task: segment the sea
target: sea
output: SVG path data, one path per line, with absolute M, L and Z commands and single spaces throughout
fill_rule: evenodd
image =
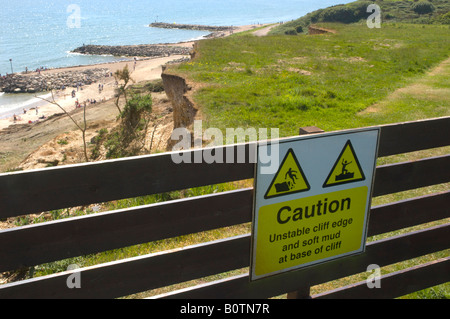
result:
M 338 4 L 351 2 L 352 0 L 186 0 L 61 0 L 54 1 L 40 0 L 0 0 L 0 76 L 40 68 L 54 68 L 112 62 L 125 59 L 120 57 L 73 54 L 72 50 L 84 44 L 111 45 L 127 45 L 169 43 L 174 43 L 197 39 L 206 36 L 210 32 L 188 30 L 151 28 L 149 24 L 153 22 L 159 22 L 221 26 L 230 26 L 283 22 L 296 19 L 314 10 Z M 9 94 L 0 92 L 0 118 L 13 115 L 12 113 L 40 102 L 33 94 Z

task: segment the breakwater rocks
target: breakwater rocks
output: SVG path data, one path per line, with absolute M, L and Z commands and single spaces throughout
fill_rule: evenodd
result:
M 78 71 L 50 72 L 43 71 L 39 73 L 35 72 L 26 74 L 10 74 L 4 77 L 0 77 L 0 92 L 13 93 L 33 93 L 47 91 L 51 89 L 58 89 L 71 87 L 75 88 L 79 85 L 89 85 L 98 81 L 102 78 L 110 75 L 109 69 L 103 68 L 97 68 Z
M 150 24 L 150 27 L 158 28 L 173 29 L 183 29 L 192 30 L 207 31 L 216 32 L 231 31 L 235 29 L 234 27 L 228 26 L 212 26 L 200 25 L 182 24 L 172 23 L 156 22 Z
M 142 57 L 161 57 L 173 55 L 189 55 L 191 49 L 189 48 L 179 46 L 159 45 L 135 45 L 117 46 L 95 45 L 84 45 L 73 50 L 73 52 L 82 54 L 99 55 L 105 55 L 122 56 L 135 57 L 133 56 Z

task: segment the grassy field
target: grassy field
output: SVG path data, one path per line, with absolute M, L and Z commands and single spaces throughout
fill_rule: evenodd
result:
M 199 58 L 178 67 L 175 71 L 197 82 L 207 83 L 206 87 L 198 92 L 195 99 L 206 115 L 207 126 L 221 129 L 243 127 L 279 128 L 281 137 L 295 135 L 302 126 L 317 126 L 327 131 L 386 123 L 395 121 L 449 115 L 448 102 L 438 107 L 425 107 L 417 114 L 415 110 L 398 109 L 395 116 L 366 116 L 362 111 L 386 98 L 396 90 L 414 82 L 428 70 L 447 58 L 450 53 L 450 27 L 440 25 L 386 24 L 380 29 L 370 29 L 364 24 L 329 24 L 321 26 L 336 30 L 337 34 L 314 36 L 271 36 L 260 38 L 250 35 L 199 42 Z
M 200 106 L 205 117 L 204 129 L 208 127 L 227 128 L 280 128 L 280 136 L 290 136 L 298 134 L 298 127 L 316 126 L 328 131 L 450 115 L 450 27 L 446 25 L 430 25 L 395 23 L 383 23 L 382 29 L 368 29 L 364 22 L 353 24 L 325 23 L 320 25 L 338 33 L 316 36 L 291 36 L 277 35 L 258 37 L 248 34 L 199 42 L 197 57 L 190 62 L 171 68 L 170 71 L 180 74 L 193 81 L 205 84 L 195 95 L 195 102 Z M 110 261 L 189 245 L 250 232 L 250 224 L 176 238 L 38 266 L 34 270 L 34 275 L 39 276 L 66 270 L 68 265 L 75 263 L 81 266 L 88 266 Z M 104 206 L 103 210 L 118 209 L 179 198 L 224 191 L 251 185 L 251 181 L 232 183 L 114 202 Z M 374 206 L 427 193 L 448 190 L 450 185 L 443 185 L 375 198 Z M 432 155 L 448 154 L 449 147 L 379 159 L 379 164 L 410 160 Z M 408 296 L 407 298 L 448 298 L 450 288 L 447 284 Z M 383 274 L 447 255 L 447 251 L 383 268 Z M 312 288 L 312 293 L 318 293 L 338 286 L 365 279 L 366 273 Z M 176 286 L 177 290 L 187 285 L 196 284 L 247 271 L 244 269 Z M 408 229 L 368 239 L 375 240 L 412 230 Z M 63 211 L 54 211 L 54 219 L 63 218 L 70 214 Z M 172 287 L 151 292 L 152 295 L 165 292 Z M 86 212 L 71 212 L 71 216 Z M 139 294 L 133 297 L 143 297 L 149 294 Z
M 450 3 L 446 0 L 433 0 L 431 5 L 433 9 L 430 13 L 418 13 L 414 11 L 414 6 L 418 5 L 416 0 L 378 0 L 372 1 L 362 0 L 358 0 L 344 5 L 338 5 L 313 11 L 298 19 L 285 23 L 281 26 L 271 31 L 271 34 L 295 34 L 308 33 L 308 25 L 323 22 L 345 22 L 350 23 L 368 19 L 373 11 L 366 12 L 368 5 L 375 3 L 380 7 L 380 17 L 382 22 L 396 22 L 422 24 L 450 24 Z
M 273 36 L 258 38 L 248 35 L 202 42 L 199 47 L 199 58 L 177 68 L 176 72 L 194 81 L 208 84 L 194 97 L 202 109 L 209 127 L 227 128 L 246 127 L 280 128 L 280 136 L 296 135 L 299 127 L 315 125 L 327 131 L 438 117 L 450 115 L 450 45 L 449 26 L 387 23 L 380 29 L 368 29 L 364 23 L 350 24 L 327 23 L 319 25 L 338 33 L 318 36 Z M 449 190 L 450 183 L 375 198 L 373 204 L 378 205 L 431 193 Z M 379 158 L 378 164 L 415 160 L 424 157 L 448 154 L 450 147 Z M 382 268 L 383 274 L 399 270 L 413 265 L 448 256 L 449 250 Z M 409 295 L 404 298 L 448 298 L 450 294 L 450 284 L 446 284 Z M 360 274 L 312 288 L 311 292 L 316 293 L 365 279 L 368 274 Z M 372 241 L 431 226 L 449 222 L 445 220 L 368 239 Z

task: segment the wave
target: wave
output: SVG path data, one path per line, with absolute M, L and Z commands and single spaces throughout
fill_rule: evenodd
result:
M 80 56 L 84 55 L 84 54 L 76 52 L 68 51 L 66 51 L 66 54 L 69 55 L 79 55 Z

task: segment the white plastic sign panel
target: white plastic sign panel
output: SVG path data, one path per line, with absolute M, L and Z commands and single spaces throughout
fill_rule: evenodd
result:
M 371 199 L 372 187 L 378 149 L 379 129 L 375 128 L 321 134 L 285 139 L 265 144 L 258 144 L 255 183 L 252 241 L 251 272 L 251 280 L 257 279 L 364 252 L 367 234 L 367 225 Z

